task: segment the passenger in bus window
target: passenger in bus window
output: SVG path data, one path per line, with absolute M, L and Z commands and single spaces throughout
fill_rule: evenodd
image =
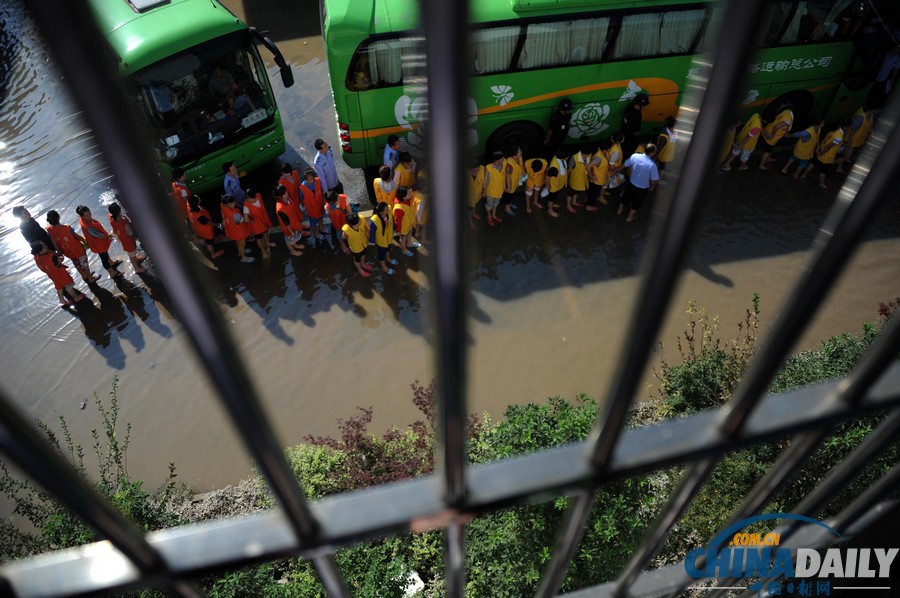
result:
M 211 75 L 208 85 L 208 89 L 210 93 L 217 101 L 222 102 L 228 98 L 237 88 L 237 84 L 233 75 L 221 66 L 216 66 Z

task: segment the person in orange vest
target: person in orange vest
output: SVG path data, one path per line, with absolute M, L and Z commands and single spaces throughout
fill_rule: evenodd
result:
M 112 239 L 111 235 L 104 229 L 99 221 L 93 218 L 90 209 L 80 204 L 76 209 L 76 213 L 79 215 L 82 232 L 89 249 L 93 252 L 99 255 L 102 264 L 111 277 L 115 278 L 124 275 L 116 269 L 122 260 L 110 260 L 108 252 L 111 245 Z
M 321 182 L 312 168 L 307 168 L 304 173 L 304 178 L 299 187 L 302 197 L 302 203 L 305 208 L 306 213 L 313 236 L 312 247 L 317 243 L 325 243 L 323 234 L 324 228 L 325 202 Z
M 65 257 L 69 258 L 85 282 L 95 282 L 101 276 L 90 271 L 86 249 L 87 245 L 85 239 L 76 233 L 71 226 L 61 224 L 59 212 L 50 209 L 46 216 L 48 223 L 47 230 L 55 246 Z
M 333 199 L 326 202 L 326 210 L 329 216 L 331 223 L 332 243 L 335 247 L 340 246 L 344 253 L 349 254 L 350 250 L 344 240 L 342 235 L 343 227 L 347 222 L 347 218 L 349 214 L 348 202 L 346 194 L 340 193 Z
M 294 203 L 299 205 L 301 202 L 299 187 L 301 183 L 299 172 L 288 163 L 283 163 L 281 167 L 282 176 L 278 181 L 277 185 L 284 186 L 289 196 Z
M 53 283 L 59 299 L 59 307 L 67 307 L 87 297 L 74 287 L 74 283 L 65 266 L 61 264 L 61 259 L 58 254 L 50 250 L 43 241 L 36 241 L 31 244 L 31 250 L 36 264 L 39 269 L 47 274 Z
M 185 171 L 179 167 L 174 167 L 172 171 L 171 195 L 177 212 L 185 223 L 189 221 L 189 211 L 188 200 L 193 194 L 185 183 L 186 175 Z
M 200 206 L 199 200 L 196 196 L 190 195 L 187 200 L 189 209 L 188 216 L 193 234 L 203 241 L 210 255 L 210 259 L 216 259 L 225 253 L 223 249 L 216 250 L 214 246 L 216 226 L 212 220 L 211 215 L 208 210 Z
M 250 234 L 249 227 L 242 214 L 242 210 L 237 204 L 236 199 L 232 196 L 227 194 L 222 196 L 221 201 L 222 222 L 226 236 L 231 240 L 235 241 L 240 259 L 241 263 L 251 263 L 256 260 L 251 256 L 247 255 L 250 250 L 246 246 L 246 239 Z
M 303 236 L 302 221 L 303 217 L 300 211 L 299 206 L 291 197 L 287 187 L 280 185 L 275 188 L 276 204 L 276 215 L 280 225 L 288 251 L 295 256 L 303 256 L 302 252 L 303 248 L 302 243 Z
M 116 201 L 108 206 L 109 216 L 109 220 L 113 233 L 119 240 L 122 246 L 129 258 L 136 274 L 146 273 L 146 269 L 141 264 L 147 259 L 147 255 L 138 255 L 137 248 L 137 239 L 130 220 L 122 211 L 121 207 Z
M 399 235 L 398 243 L 402 254 L 411 258 L 414 254 L 410 250 L 410 241 L 411 235 L 416 223 L 414 210 L 412 206 L 412 196 L 409 188 L 401 186 L 397 191 L 397 195 L 393 207 L 394 225 L 395 229 Z
M 248 188 L 247 195 L 243 209 L 243 216 L 249 227 L 251 235 L 255 236 L 257 244 L 264 259 L 271 258 L 271 253 L 270 248 L 275 247 L 275 244 L 271 242 L 268 232 L 272 225 L 271 219 L 268 214 L 261 194 L 255 192 Z
M 349 251 L 352 255 L 354 264 L 359 274 L 365 278 L 369 278 L 373 267 L 369 264 L 365 262 L 365 255 L 368 244 L 369 234 L 365 225 L 365 221 L 356 214 L 348 215 L 346 223 L 342 225 L 342 244 L 348 247 Z

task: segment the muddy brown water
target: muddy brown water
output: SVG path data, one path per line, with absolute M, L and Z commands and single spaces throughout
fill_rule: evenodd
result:
M 175 462 L 180 479 L 203 491 L 239 480 L 251 471 L 244 449 L 218 404 L 158 281 L 129 274 L 126 281 L 115 284 L 106 276 L 90 290 L 94 306 L 71 312 L 58 309 L 50 282 L 35 267 L 9 209 L 23 203 L 42 223 L 47 210 L 58 209 L 66 222 L 75 224 L 74 207 L 80 203 L 104 212 L 116 189 L 96 145 L 19 5 L 7 2 L 1 8 L 3 64 L 0 110 L 0 302 L 0 377 L 3 389 L 28 415 L 51 423 L 64 416 L 77 441 L 90 448 L 90 432 L 101 421 L 91 393 L 107 394 L 114 378 L 119 377 L 120 422 L 133 423 L 128 465 L 132 474 L 153 486 L 164 478 L 167 463 Z M 211 273 L 210 291 L 216 295 L 283 445 L 296 444 L 309 434 L 335 434 L 337 419 L 352 416 L 357 406 L 375 407 L 374 431 L 416 420 L 408 384 L 431 378 L 428 256 L 433 247 L 414 259 L 404 259 L 395 278 L 359 279 L 345 255 L 321 249 L 294 261 L 281 251 L 271 262 L 240 266 L 233 257 L 223 259 Z M 522 214 L 496 229 L 479 231 L 470 241 L 472 298 L 468 386 L 470 411 L 501 416 L 507 404 L 543 401 L 547 396 L 603 395 L 610 384 L 628 328 L 652 208 L 628 226 L 608 206 L 596 213 L 550 219 Z M 737 172 L 715 178 L 698 241 L 659 336 L 670 359 L 691 298 L 721 319 L 723 336 L 733 336 L 754 291 L 762 296 L 763 326 L 771 325 L 794 280 L 807 264 L 814 238 L 836 193 L 794 183 L 775 173 Z M 315 137 L 335 138 L 334 118 L 316 11 L 283 0 L 226 4 L 252 24 L 269 30 L 294 68 L 298 85 L 282 90 L 274 68 L 270 71 L 284 117 L 289 148 L 284 158 L 298 163 L 310 158 Z M 900 211 L 896 197 L 868 231 L 868 240 L 852 259 L 835 292 L 798 343 L 798 350 L 874 319 L 878 303 L 900 295 Z M 364 197 L 361 174 L 345 167 L 341 172 L 351 196 Z M 275 164 L 250 181 L 270 183 Z

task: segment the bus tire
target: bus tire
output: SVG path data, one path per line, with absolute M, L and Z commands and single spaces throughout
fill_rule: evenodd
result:
M 527 121 L 517 121 L 502 125 L 491 134 L 486 145 L 486 157 L 496 151 L 504 152 L 508 149 L 518 146 L 522 148 L 523 155 L 529 157 L 543 153 L 542 144 L 544 133 L 543 129 L 535 123 Z

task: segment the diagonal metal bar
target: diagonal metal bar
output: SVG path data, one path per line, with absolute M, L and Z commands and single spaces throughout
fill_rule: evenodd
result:
M 609 460 L 619 436 L 652 349 L 688 250 L 688 244 L 696 228 L 707 182 L 716 161 L 722 134 L 737 99 L 753 47 L 753 41 L 763 4 L 761 0 L 729 1 L 713 61 L 714 68 L 698 101 L 689 99 L 679 112 L 679 121 L 685 124 L 687 145 L 683 162 L 692 165 L 681 172 L 671 201 L 664 205 L 664 212 L 656 221 L 662 222 L 661 229 L 647 246 L 641 285 L 628 328 L 630 341 L 623 351 L 617 372 L 591 437 L 595 444 L 590 456 L 596 468 L 602 469 Z M 702 81 L 694 89 L 704 86 Z
M 688 144 L 682 163 L 691 165 L 682 171 L 676 171 L 676 185 L 671 200 L 664 205 L 660 235 L 647 249 L 646 269 L 629 330 L 634 331 L 621 359 L 618 371 L 591 438 L 595 443 L 591 457 L 596 468 L 606 467 L 622 429 L 635 392 L 663 318 L 698 220 L 703 194 L 716 160 L 721 132 L 736 101 L 741 78 L 752 53 L 756 25 L 762 14 L 762 1 L 730 2 L 720 28 L 717 47 L 712 58 L 715 69 L 703 57 L 696 61 L 700 75 L 688 81 L 689 94 L 678 115 Z M 537 596 L 545 597 L 555 594 L 561 584 L 575 547 L 560 541 L 545 573 Z M 661 538 L 650 537 L 638 550 L 624 575 L 624 588 L 630 583 Z M 580 508 L 581 518 L 567 517 L 559 536 L 572 544 L 580 540 L 580 534 L 572 533 L 572 529 L 585 525 L 590 509 Z M 689 488 L 683 486 L 678 494 L 688 504 L 693 495 Z M 664 535 L 668 528 L 656 528 L 652 536 Z
M 28 0 L 27 5 L 42 33 L 98 141 L 120 188 L 127 207 L 171 297 L 175 310 L 221 399 L 256 463 L 287 515 L 300 544 L 317 535 L 318 528 L 263 410 L 235 345 L 225 327 L 219 308 L 205 290 L 205 276 L 186 244 L 172 206 L 150 166 L 154 162 L 145 144 L 134 142 L 147 136 L 139 127 L 115 73 L 101 66 L 116 64 L 91 18 L 85 0 Z M 324 556 L 315 561 L 323 581 L 332 581 L 327 587 L 329 594 L 340 596 L 347 594 L 332 558 Z
M 879 207 L 896 196 L 892 190 L 894 173 L 900 169 L 900 152 L 882 151 L 900 145 L 900 128 L 896 127 L 897 118 L 900 113 L 900 95 L 894 94 L 842 187 L 826 220 L 814 243 L 815 255 L 808 270 L 802 275 L 771 328 L 771 332 L 755 356 L 728 404 L 722 412 L 722 430 L 729 435 L 736 435 L 758 398 L 762 396 L 796 340 L 811 320 L 852 255 L 864 232 L 866 225 Z
M 548 598 L 555 595 L 561 586 L 568 566 L 574 556 L 585 530 L 585 526 L 598 493 L 594 490 L 584 490 L 576 494 L 567 510 L 563 521 L 560 525 L 557 534 L 552 558 L 542 578 L 536 596 L 543 598 Z
M 163 572 L 168 567 L 159 552 L 147 542 L 140 530 L 127 520 L 56 452 L 40 436 L 4 395 L 0 392 L 0 449 L 16 466 L 55 496 L 83 521 L 104 537 L 145 576 L 152 576 Z
M 815 314 L 862 235 L 866 224 L 880 205 L 889 198 L 893 174 L 900 165 L 900 155 L 889 156 L 880 151 L 887 144 L 900 143 L 900 131 L 894 126 L 899 98 L 894 98 L 879 128 L 879 132 L 890 131 L 890 138 L 875 134 L 848 177 L 816 241 L 818 246 L 809 269 L 797 282 L 785 308 L 780 313 L 767 340 L 756 354 L 729 402 L 721 409 L 717 429 L 729 442 L 738 436 L 796 339 Z M 659 550 L 671 527 L 682 515 L 699 488 L 695 488 L 689 497 L 684 484 L 691 483 L 702 485 L 717 464 L 704 461 L 690 466 L 684 475 L 681 483 L 636 551 L 618 582 L 617 593 L 625 593 L 655 553 Z M 802 457 L 802 451 L 812 451 L 808 438 L 792 459 Z M 866 370 L 868 383 L 877 373 Z M 863 176 L 874 168 L 880 176 Z M 764 482 L 773 481 L 777 475 L 773 472 Z M 779 475 L 786 475 L 789 471 L 785 470 Z

